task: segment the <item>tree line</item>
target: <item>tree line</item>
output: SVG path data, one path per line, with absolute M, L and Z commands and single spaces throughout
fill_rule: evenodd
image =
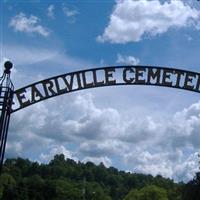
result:
M 121 171 L 113 167 L 106 168 L 101 162 L 98 166 L 91 162 L 84 163 L 75 161 L 71 159 L 65 159 L 64 154 L 54 155 L 54 158 L 47 164 L 33 162 L 27 159 L 20 158 L 12 159 L 7 159 L 4 163 L 3 170 L 0 179 L 0 199 L 5 200 L 200 200 L 200 172 L 197 173 L 193 180 L 192 180 L 186 184 L 182 183 L 176 183 L 172 180 L 159 175 L 155 177 L 149 175 L 139 174 Z

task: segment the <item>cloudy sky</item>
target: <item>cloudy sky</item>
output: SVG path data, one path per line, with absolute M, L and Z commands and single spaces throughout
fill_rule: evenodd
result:
M 27 1 L 1 0 L 1 36 L 0 40 L 1 54 L 0 60 L 1 64 L 8 59 L 14 63 L 14 69 L 12 73 L 12 79 L 16 89 L 30 83 L 46 78 L 68 72 L 89 68 L 113 65 L 150 65 L 174 67 L 194 71 L 200 71 L 200 61 L 199 57 L 200 47 L 200 2 L 194 0 L 188 1 L 141 0 L 137 1 L 132 0 L 74 1 L 49 1 L 35 0 Z M 192 178 L 198 167 L 198 159 L 197 155 L 200 150 L 200 97 L 198 93 L 174 89 L 143 86 L 117 86 L 92 89 L 65 95 L 47 100 L 14 113 L 11 120 L 6 151 L 6 157 L 12 157 L 21 156 L 42 162 L 47 162 L 57 153 L 64 153 L 66 157 L 85 162 L 89 160 L 97 163 L 102 162 L 107 166 L 113 166 L 119 169 L 135 172 L 149 173 L 153 175 L 160 174 L 178 181 L 186 181 Z

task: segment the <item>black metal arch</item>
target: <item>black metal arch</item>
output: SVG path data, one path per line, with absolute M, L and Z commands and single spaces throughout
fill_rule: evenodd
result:
M 93 68 L 64 74 L 56 76 L 43 80 L 36 82 L 21 88 L 14 91 L 14 101 L 11 113 L 13 113 L 24 108 L 44 100 L 63 94 L 91 88 L 110 86 L 125 85 L 143 85 L 158 86 L 174 88 L 178 89 L 182 89 L 194 92 L 200 93 L 200 73 L 174 68 L 163 67 L 153 66 L 111 66 L 109 67 Z
M 36 82 L 21 88 L 14 91 L 14 87 L 10 79 L 10 74 L 12 66 L 11 62 L 7 61 L 4 65 L 5 69 L 2 77 L 0 77 L 0 174 L 4 158 L 5 149 L 10 118 L 10 114 L 41 101 L 63 94 L 86 89 L 99 87 L 123 85 L 142 85 L 159 86 L 182 89 L 194 92 L 200 93 L 200 73 L 189 71 L 173 68 L 150 66 L 116 66 L 96 68 L 88 69 L 64 74 Z

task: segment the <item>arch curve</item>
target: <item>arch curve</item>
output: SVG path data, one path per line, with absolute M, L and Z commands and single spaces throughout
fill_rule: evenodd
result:
M 112 66 L 108 67 L 94 68 L 78 71 L 63 74 L 39 81 L 26 86 L 21 88 L 14 91 L 14 100 L 12 108 L 12 113 L 39 102 L 62 94 L 68 93 L 85 89 L 100 87 L 110 86 L 125 85 L 143 85 L 158 86 L 174 88 L 178 89 L 182 89 L 194 92 L 200 93 L 200 75 L 198 72 L 194 72 L 175 68 L 162 67 L 154 66 Z

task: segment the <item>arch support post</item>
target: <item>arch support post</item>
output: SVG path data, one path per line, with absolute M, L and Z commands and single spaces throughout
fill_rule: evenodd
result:
M 7 138 L 8 131 L 10 119 L 11 110 L 13 99 L 14 87 L 11 81 L 10 76 L 10 71 L 12 67 L 12 63 L 8 61 L 4 63 L 4 67 L 5 67 L 3 74 L 0 78 L 0 172 L 1 174 L 3 164 L 5 151 Z

